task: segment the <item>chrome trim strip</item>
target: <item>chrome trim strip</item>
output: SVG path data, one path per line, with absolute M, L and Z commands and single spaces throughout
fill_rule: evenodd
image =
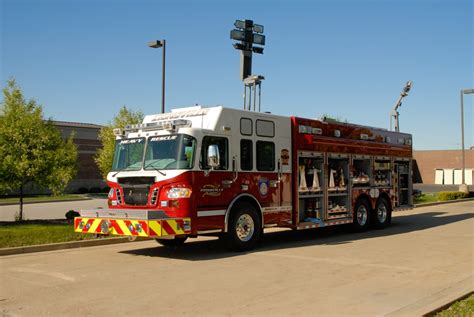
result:
M 217 216 L 221 216 L 226 214 L 226 210 L 208 210 L 204 211 L 198 211 L 197 214 L 198 217 Z
M 214 229 L 212 230 L 208 230 L 198 231 L 198 234 L 205 234 L 216 233 L 220 233 L 223 231 L 220 229 Z

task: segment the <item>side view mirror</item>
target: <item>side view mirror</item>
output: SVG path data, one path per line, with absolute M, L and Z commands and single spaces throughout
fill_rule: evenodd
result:
M 219 150 L 218 145 L 214 144 L 210 145 L 209 145 L 207 153 L 207 164 L 211 169 L 215 169 L 220 167 L 220 161 Z

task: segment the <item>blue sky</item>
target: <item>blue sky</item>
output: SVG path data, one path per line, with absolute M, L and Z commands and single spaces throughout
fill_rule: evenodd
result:
M 415 85 L 400 109 L 400 126 L 402 131 L 413 134 L 415 149 L 451 149 L 460 147 L 460 89 L 474 88 L 473 0 L 438 0 L 282 1 L 218 1 L 70 0 L 0 0 L 0 77 L 3 87 L 8 78 L 14 77 L 27 98 L 33 98 L 43 105 L 46 116 L 58 120 L 104 124 L 110 121 L 122 105 L 150 114 L 159 112 L 161 103 L 161 52 L 147 47 L 147 41 L 165 38 L 167 42 L 167 79 L 166 99 L 167 109 L 198 104 L 209 106 L 217 104 L 241 109 L 243 86 L 239 78 L 239 52 L 232 47 L 229 33 L 236 19 L 251 19 L 264 26 L 267 39 L 264 55 L 254 55 L 253 74 L 263 74 L 266 78 L 262 86 L 262 100 L 263 110 L 282 115 L 295 115 L 314 118 L 329 114 L 355 123 L 388 128 L 390 111 L 406 81 L 411 79 Z M 473 95 L 465 95 L 466 147 L 473 146 Z

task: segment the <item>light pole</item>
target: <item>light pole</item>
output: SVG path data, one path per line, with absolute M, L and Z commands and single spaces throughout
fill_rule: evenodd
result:
M 166 55 L 166 40 L 156 40 L 148 43 L 149 48 L 158 48 L 163 47 L 162 64 L 162 98 L 161 113 L 165 113 L 165 75 Z
M 459 188 L 459 191 L 465 192 L 469 192 L 467 186 L 465 182 L 465 157 L 464 136 L 464 111 L 463 98 L 464 94 L 474 94 L 474 89 L 467 89 L 465 90 L 461 90 L 460 92 L 461 104 L 461 134 L 462 140 L 461 138 L 462 154 L 462 183 Z
M 390 130 L 392 130 L 392 116 L 394 119 L 395 131 L 399 133 L 399 115 L 398 108 L 401 107 L 402 103 L 402 99 L 406 97 L 411 89 L 413 85 L 413 83 L 410 79 L 406 84 L 402 91 L 393 108 L 392 112 L 390 116 Z

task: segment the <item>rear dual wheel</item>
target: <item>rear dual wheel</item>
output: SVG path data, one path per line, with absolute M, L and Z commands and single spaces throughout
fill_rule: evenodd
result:
M 374 226 L 377 229 L 382 229 L 390 225 L 391 221 L 392 212 L 391 207 L 387 199 L 383 198 L 379 198 L 377 202 L 375 211 L 373 216 L 373 220 Z
M 356 204 L 354 210 L 353 223 L 353 227 L 355 231 L 362 232 L 367 230 L 369 226 L 370 222 L 370 214 L 371 208 L 367 200 L 363 199 L 359 199 Z
M 392 212 L 391 207 L 387 199 L 382 197 L 383 198 L 379 198 L 376 204 L 375 210 L 372 209 L 368 200 L 364 199 L 359 199 L 355 205 L 353 221 L 353 228 L 357 231 L 361 232 L 367 230 L 371 224 L 377 229 L 382 229 L 390 225 Z

